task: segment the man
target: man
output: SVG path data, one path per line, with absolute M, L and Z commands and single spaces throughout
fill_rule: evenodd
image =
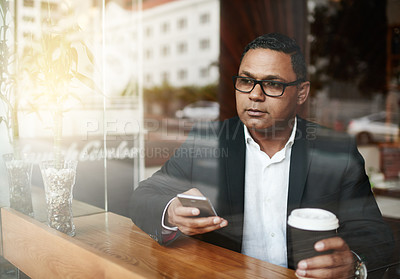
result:
M 131 215 L 133 222 L 162 244 L 167 244 L 181 233 L 276 264 L 296 269 L 297 275 L 312 278 L 354 278 L 355 264 L 360 255 L 365 262 L 369 272 L 385 264 L 390 253 L 392 238 L 389 228 L 385 225 L 370 189 L 370 185 L 364 169 L 364 162 L 353 140 L 345 135 L 340 135 L 296 116 L 298 109 L 307 99 L 311 83 L 306 80 L 306 63 L 298 45 L 292 39 L 280 34 L 272 33 L 257 38 L 245 48 L 237 76 L 233 77 L 235 90 L 238 117 L 219 122 L 200 125 L 194 128 L 187 140 L 167 163 L 149 179 L 142 182 L 133 195 L 131 203 Z M 304 260 L 294 267 L 292 247 L 293 240 L 287 228 L 287 217 L 294 208 L 313 207 L 326 209 L 336 214 L 340 223 L 337 237 L 320 241 L 315 244 L 316 251 L 331 251 L 332 253 Z M 220 217 L 194 217 L 200 213 L 197 208 L 183 207 L 175 196 L 179 193 L 208 196 L 212 201 Z

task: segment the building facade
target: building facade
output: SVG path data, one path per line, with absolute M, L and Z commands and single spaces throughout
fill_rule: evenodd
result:
M 218 68 L 219 46 L 219 0 L 178 0 L 176 1 L 171 1 L 149 8 L 144 5 L 143 17 L 143 77 L 144 87 L 148 87 L 160 85 L 166 82 L 175 86 L 180 86 L 195 85 L 200 86 L 218 82 Z
M 143 3 L 143 9 L 140 13 L 130 10 L 128 6 L 120 3 L 117 9 L 115 1 L 107 2 L 105 17 L 105 38 L 96 38 L 94 34 L 99 34 L 98 30 L 92 30 L 91 35 L 95 49 L 106 52 L 106 68 L 116 72 L 107 71 L 110 76 L 115 78 L 124 76 L 122 84 L 113 86 L 113 80 L 107 81 L 109 83 L 110 95 L 119 95 L 119 91 L 125 86 L 127 78 L 143 78 L 143 84 L 145 88 L 162 85 L 165 81 L 174 86 L 201 86 L 218 82 L 219 73 L 218 68 L 219 46 L 219 21 L 220 17 L 219 0 L 150 0 Z M 44 23 L 51 10 L 51 18 L 58 18 L 57 14 L 62 12 L 63 6 L 56 0 L 14 0 L 16 4 L 17 40 L 20 52 L 28 44 L 40 38 Z M 77 5 L 74 1 L 70 1 L 68 6 L 82 10 L 81 4 Z M 96 23 L 91 28 L 98 29 L 100 11 L 95 18 Z M 85 9 L 90 10 L 96 5 L 85 1 Z M 141 47 L 138 40 L 139 28 L 143 35 Z M 139 48 L 142 48 L 142 66 L 139 65 Z M 105 49 L 100 48 L 102 44 L 99 40 L 106 40 Z M 142 75 L 137 75 L 138 66 L 142 72 Z M 125 73 L 128 71 L 137 72 L 132 75 Z

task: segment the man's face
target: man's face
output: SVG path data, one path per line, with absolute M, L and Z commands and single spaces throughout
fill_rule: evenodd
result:
M 303 103 L 307 97 L 310 83 L 306 82 L 296 86 L 287 86 L 283 95 L 279 97 L 271 97 L 267 96 L 263 93 L 259 84 L 256 85 L 252 92 L 248 93 L 243 93 L 236 90 L 236 101 L 238 114 L 241 120 L 248 128 L 261 132 L 266 132 L 271 131 L 279 133 L 279 130 L 291 130 L 290 123 L 296 115 L 297 107 Z M 250 49 L 243 58 L 239 70 L 238 75 L 259 80 L 273 80 L 287 83 L 295 81 L 297 78 L 292 67 L 290 55 L 280 52 L 267 49 Z

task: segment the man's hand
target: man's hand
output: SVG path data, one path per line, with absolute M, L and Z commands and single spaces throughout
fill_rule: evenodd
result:
M 227 226 L 228 222 L 223 218 L 214 216 L 210 217 L 192 218 L 200 214 L 200 210 L 198 208 L 190 207 L 184 207 L 176 197 L 168 207 L 166 219 L 169 225 L 178 227 L 181 232 L 186 235 L 194 235 L 201 234 L 216 230 L 221 228 Z M 195 188 L 193 188 L 183 193 L 184 194 L 199 196 L 203 196 L 199 190 Z
M 333 250 L 333 253 L 314 257 L 300 261 L 297 266 L 296 275 L 306 278 L 354 278 L 354 259 L 353 254 L 344 240 L 338 236 L 333 238 L 325 239 L 318 242 L 314 245 L 315 250 L 321 252 L 331 250 Z

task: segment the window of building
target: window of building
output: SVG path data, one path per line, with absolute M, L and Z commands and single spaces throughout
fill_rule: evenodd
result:
M 187 27 L 187 20 L 186 18 L 182 18 L 178 20 L 178 24 L 176 25 L 178 25 L 178 29 L 183 29 Z
M 23 16 L 22 19 L 23 21 L 28 23 L 29 22 L 34 22 L 35 20 L 35 18 L 31 16 Z
M 182 42 L 178 44 L 177 48 L 178 54 L 182 54 L 187 52 L 187 44 L 186 42 Z
M 151 37 L 153 32 L 152 28 L 150 27 L 146 27 L 145 30 L 145 36 L 147 37 Z
M 46 1 L 41 3 L 41 8 L 43 11 L 47 11 L 49 10 L 53 11 L 56 10 L 58 5 L 56 4 L 58 3 L 51 3 Z
M 169 55 L 170 53 L 170 47 L 167 45 L 166 45 L 162 47 L 161 52 L 162 56 L 164 56 L 164 57 Z
M 145 52 L 145 58 L 147 59 L 151 59 L 153 57 L 153 53 L 152 49 L 146 49 Z
M 168 33 L 170 29 L 170 26 L 168 22 L 164 22 L 161 26 L 161 32 L 164 33 Z
M 200 40 L 199 46 L 201 50 L 209 49 L 210 47 L 210 40 L 208 39 L 204 39 Z
M 187 74 L 188 74 L 186 69 L 182 69 L 178 71 L 178 79 L 181 80 L 185 80 L 187 78 Z
M 168 82 L 169 80 L 169 73 L 167 72 L 162 72 L 161 74 L 161 78 L 163 82 Z
M 203 78 L 208 78 L 209 76 L 209 68 L 207 67 L 203 68 L 200 68 L 200 77 Z
M 152 83 L 152 75 L 149 73 L 145 75 L 145 82 L 148 83 Z
M 33 33 L 29 32 L 23 32 L 23 38 L 33 41 L 31 40 L 34 40 L 35 37 Z
M 210 22 L 210 14 L 208 13 L 203 13 L 205 14 L 201 14 L 200 17 L 200 24 L 205 24 Z
M 24 0 L 23 3 L 24 7 L 34 7 L 34 0 Z

